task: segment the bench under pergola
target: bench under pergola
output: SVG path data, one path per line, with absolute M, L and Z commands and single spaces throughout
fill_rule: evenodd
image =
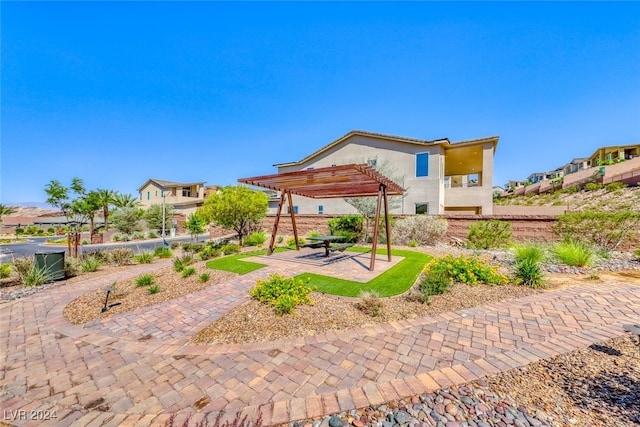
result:
M 391 261 L 390 234 L 390 228 L 388 206 L 388 196 L 395 196 L 402 195 L 405 190 L 393 181 L 366 164 L 350 164 L 344 165 L 290 172 L 239 179 L 238 182 L 269 189 L 277 191 L 281 193 L 280 199 L 268 249 L 268 255 L 272 255 L 275 244 L 277 231 L 285 200 L 288 201 L 296 247 L 299 251 L 298 235 L 292 200 L 292 194 L 316 199 L 335 198 L 370 197 L 377 197 L 376 215 L 373 238 L 370 265 L 369 270 L 373 271 L 375 263 L 381 208 L 384 204 L 386 238 L 388 261 Z

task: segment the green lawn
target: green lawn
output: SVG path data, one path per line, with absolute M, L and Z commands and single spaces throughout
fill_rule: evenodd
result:
M 342 296 L 357 297 L 361 291 L 374 291 L 383 297 L 398 295 L 408 290 L 415 282 L 424 266 L 432 257 L 426 254 L 418 252 L 401 250 L 392 250 L 392 255 L 406 258 L 393 267 L 369 282 L 364 283 L 340 279 L 332 277 L 310 273 L 304 273 L 295 277 L 306 281 L 310 278 L 310 283 L 318 292 Z M 266 266 L 265 264 L 244 261 L 240 259 L 254 256 L 267 254 L 265 250 L 248 253 L 228 256 L 212 260 L 206 263 L 207 268 L 222 270 L 241 274 L 245 274 Z M 348 251 L 365 253 L 369 251 L 369 248 L 351 247 Z M 386 255 L 386 249 L 380 249 L 376 251 L 378 255 Z M 289 249 L 276 248 L 277 252 Z
M 242 254 L 232 255 L 212 260 L 205 264 L 209 268 L 231 272 L 243 275 L 266 266 L 265 264 L 246 261 L 239 261 L 240 259 L 255 256 L 266 254 L 266 250 L 259 251 Z
M 310 279 L 309 283 L 318 292 L 342 296 L 357 297 L 361 291 L 374 291 L 383 297 L 397 295 L 406 291 L 414 284 L 425 265 L 432 257 L 426 254 L 417 252 L 400 250 L 392 250 L 392 255 L 406 258 L 389 270 L 368 282 L 364 283 L 346 280 L 310 273 L 304 273 L 295 277 L 306 281 Z M 348 250 L 359 252 L 368 252 L 367 248 L 355 247 Z M 376 253 L 380 255 L 386 255 L 386 249 L 379 249 Z

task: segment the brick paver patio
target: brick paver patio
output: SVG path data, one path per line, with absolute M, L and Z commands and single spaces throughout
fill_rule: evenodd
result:
M 57 415 L 43 425 L 78 426 L 162 425 L 173 413 L 179 426 L 190 415 L 194 421 L 214 417 L 225 409 L 223 420 L 246 415 L 252 420 L 260 414 L 265 426 L 371 405 L 460 383 L 571 351 L 624 334 L 621 324 L 640 323 L 640 286 L 614 284 L 581 286 L 444 314 L 344 332 L 265 343 L 203 346 L 186 344 L 194 333 L 248 298 L 247 291 L 259 279 L 275 271 L 288 276 L 309 270 L 309 266 L 274 259 L 270 266 L 192 295 L 81 326 L 71 325 L 62 318 L 63 308 L 75 297 L 113 282 L 161 268 L 163 264 L 136 267 L 129 271 L 51 290 L 0 305 L 1 385 L 0 406 L 4 421 L 19 425 L 42 425 L 43 421 L 31 418 Z

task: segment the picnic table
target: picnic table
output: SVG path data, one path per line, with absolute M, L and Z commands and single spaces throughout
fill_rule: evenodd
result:
M 336 245 L 330 244 L 333 242 L 338 242 L 344 240 L 345 236 L 331 235 L 322 236 L 308 237 L 307 239 L 314 242 L 302 245 L 302 247 L 320 248 L 323 247 L 325 248 L 325 256 L 329 257 L 331 252 L 338 250 L 342 251 L 349 247 L 354 245 L 351 243 L 343 243 Z

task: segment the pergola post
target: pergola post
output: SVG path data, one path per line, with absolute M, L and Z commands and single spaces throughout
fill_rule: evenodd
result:
M 374 270 L 378 236 L 379 234 L 379 227 L 380 213 L 383 194 L 386 194 L 384 190 L 384 185 L 380 183 L 379 188 L 376 208 L 376 212 L 374 229 L 372 245 L 372 250 L 369 270 L 372 271 Z
M 293 205 L 291 193 L 287 191 L 289 207 L 291 216 L 292 226 L 293 229 L 296 248 L 296 250 L 299 250 L 298 234 L 297 230 L 297 226 L 295 220 L 294 210 Z
M 281 195 L 280 201 L 279 203 L 273 228 L 267 254 L 270 255 L 273 253 L 274 245 L 275 247 L 276 236 L 278 228 L 280 218 L 285 196 L 284 190 Z
M 391 233 L 389 217 L 388 199 L 387 194 L 387 190 L 386 186 L 382 185 L 383 189 L 383 193 L 385 213 L 385 221 L 386 239 L 387 247 L 388 261 L 391 262 L 391 243 L 390 245 L 391 237 Z

